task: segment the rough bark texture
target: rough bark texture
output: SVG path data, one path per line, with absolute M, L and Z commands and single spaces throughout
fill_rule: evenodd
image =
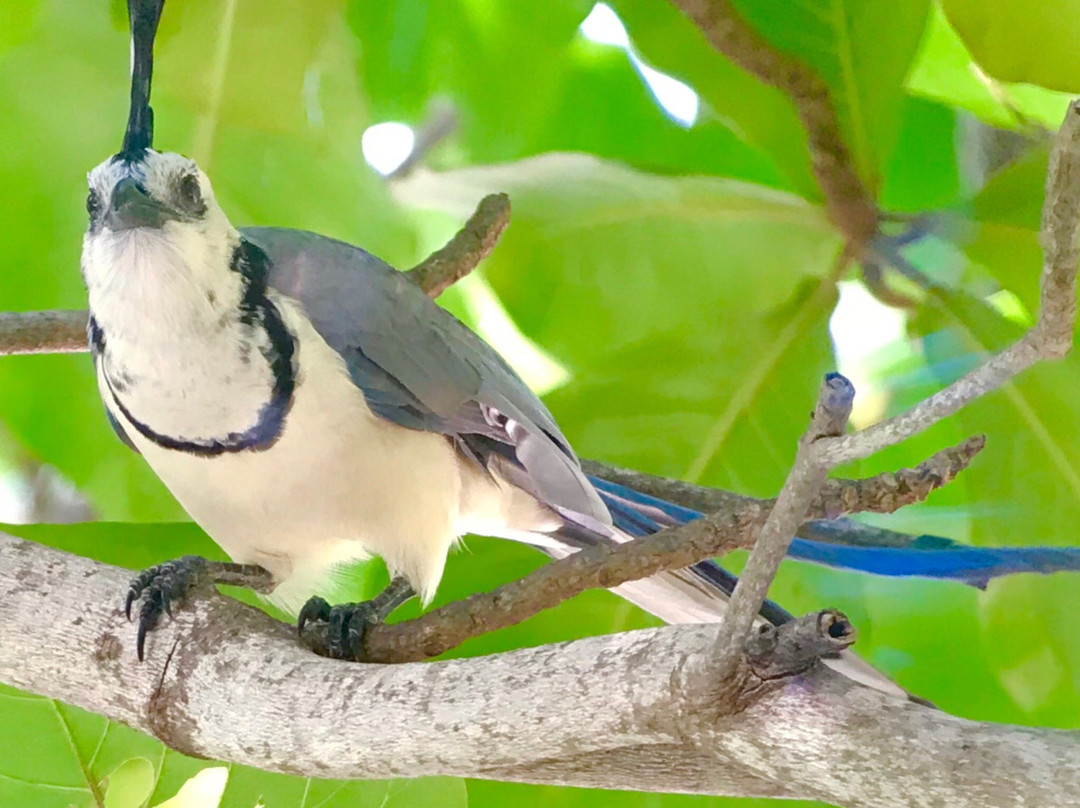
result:
M 727 681 L 699 688 L 679 672 L 703 667 L 716 644 L 717 626 L 684 626 L 632 632 L 478 658 L 388 666 L 337 662 L 313 656 L 297 644 L 291 629 L 250 608 L 221 597 L 207 598 L 181 610 L 160 629 L 143 665 L 135 660 L 133 629 L 121 612 L 129 572 L 0 534 L 0 681 L 67 701 L 147 732 L 186 753 L 289 773 L 334 778 L 371 778 L 438 774 L 564 785 L 813 799 L 868 808 L 904 806 L 1080 806 L 1080 733 L 977 723 L 852 685 L 819 665 L 774 676 L 778 658 L 769 647 Z M 804 632 L 831 619 L 828 613 L 798 622 Z

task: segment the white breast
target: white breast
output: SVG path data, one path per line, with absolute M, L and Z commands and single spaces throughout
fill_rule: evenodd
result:
M 495 481 L 459 456 L 446 436 L 398 427 L 374 415 L 349 377 L 340 356 L 324 342 L 290 300 L 274 296 L 288 327 L 298 337 L 298 383 L 283 435 L 267 450 L 230 453 L 209 457 L 164 449 L 139 434 L 114 411 L 144 457 L 189 513 L 235 561 L 261 564 L 282 581 L 274 598 L 293 611 L 311 594 L 315 583 L 337 564 L 375 554 L 384 557 L 391 572 L 405 575 L 426 600 L 435 593 L 449 548 L 465 530 L 483 525 L 490 534 L 511 535 L 553 527 L 557 520 L 523 491 Z M 219 388 L 220 395 L 232 395 L 227 385 Z

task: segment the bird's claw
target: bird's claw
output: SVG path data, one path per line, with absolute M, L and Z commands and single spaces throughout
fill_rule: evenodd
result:
M 139 612 L 136 650 L 139 661 L 143 661 L 146 637 L 156 626 L 163 612 L 172 617 L 172 604 L 181 602 L 199 583 L 207 566 L 207 561 L 201 557 L 188 555 L 150 568 L 142 572 L 131 581 L 125 602 L 125 613 L 128 620 L 132 620 L 132 607 L 141 597 L 142 603 Z
M 327 623 L 325 642 L 319 642 L 316 649 L 335 659 L 354 660 L 362 658 L 364 637 L 368 628 L 380 622 L 380 618 L 374 606 L 369 602 L 351 603 L 332 606 L 321 597 L 312 597 L 302 608 L 297 621 L 298 631 L 302 636 L 305 626 L 311 623 Z

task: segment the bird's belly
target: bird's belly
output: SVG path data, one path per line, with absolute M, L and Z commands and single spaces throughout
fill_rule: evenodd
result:
M 441 576 L 446 554 L 457 537 L 462 484 L 459 460 L 446 436 L 399 427 L 375 416 L 367 407 L 362 394 L 340 369 L 316 365 L 305 368 L 282 434 L 270 448 L 225 453 L 210 457 L 165 449 L 132 430 L 127 430 L 143 456 L 196 522 L 235 560 L 267 567 L 282 584 L 278 599 L 294 608 L 335 565 L 376 554 L 384 558 L 392 573 L 404 574 L 423 595 L 431 595 Z

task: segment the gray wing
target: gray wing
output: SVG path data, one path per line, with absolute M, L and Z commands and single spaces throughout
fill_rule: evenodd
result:
M 325 341 L 343 357 L 352 379 L 376 414 L 400 426 L 444 434 L 453 439 L 464 454 L 558 510 L 580 514 L 610 525 L 610 516 L 548 410 L 496 352 L 449 313 L 432 302 L 413 282 L 378 258 L 354 246 L 308 232 L 275 228 L 244 228 L 243 237 L 263 250 L 270 260 L 269 286 L 297 301 Z

